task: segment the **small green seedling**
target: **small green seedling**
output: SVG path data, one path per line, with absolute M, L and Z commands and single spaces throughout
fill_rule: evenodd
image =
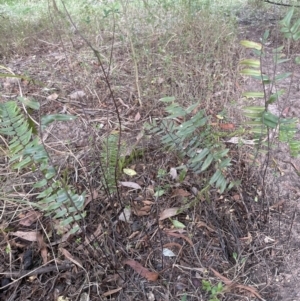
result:
M 11 249 L 10 244 L 7 244 L 6 248 L 5 249 L 6 254 L 10 254 L 11 253 Z
M 238 254 L 235 252 L 233 252 L 232 256 L 234 259 L 237 265 L 238 263 L 243 264 L 246 260 L 245 256 L 244 258 L 239 258 Z
M 204 280 L 202 280 L 202 289 L 211 294 L 210 295 L 209 301 L 219 301 L 218 295 L 222 293 L 224 289 L 224 287 L 222 283 L 220 282 L 215 286 L 212 285 L 210 281 Z

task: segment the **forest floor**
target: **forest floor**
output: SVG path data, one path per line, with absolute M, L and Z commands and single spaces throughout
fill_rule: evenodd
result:
M 81 232 L 74 235 L 62 235 L 63 229 L 52 220 L 24 203 L 13 202 L 12 198 L 33 199 L 31 184 L 36 180 L 34 173 L 18 174 L 10 172 L 6 156 L 1 159 L 1 174 L 10 175 L 2 178 L 2 185 L 8 196 L 1 201 L 0 238 L 0 300 L 60 300 L 123 300 L 165 300 L 214 300 L 237 300 L 300 301 L 300 215 L 300 160 L 290 158 L 287 147 L 278 143 L 267 157 L 259 154 L 255 160 L 250 159 L 257 153 L 253 145 L 240 146 L 228 143 L 232 164 L 230 171 L 234 178 L 242 180 L 240 187 L 224 194 L 213 188 L 201 195 L 204 182 L 203 175 L 187 174 L 182 182 L 169 171 L 180 163 L 179 158 L 174 154 L 163 151 L 156 136 L 148 137 L 143 130 L 143 124 L 151 118 L 162 118 L 166 116 L 162 106 L 156 102 L 145 101 L 143 107 L 139 105 L 133 81 L 125 78 L 130 73 L 124 53 L 119 48 L 117 62 L 124 70 L 112 84 L 121 117 L 127 154 L 131 154 L 134 148 L 142 151 L 129 162 L 127 167 L 136 172 L 135 176 L 121 175 L 119 181 L 130 183 L 119 187 L 119 197 L 123 203 L 122 207 L 118 198 L 110 199 L 102 190 L 98 148 L 107 133 L 119 130 L 116 111 L 98 63 L 79 37 L 66 45 L 41 42 L 31 48 L 26 55 L 16 55 L 1 64 L 18 74 L 28 74 L 36 81 L 1 78 L 1 102 L 19 97 L 32 97 L 40 102 L 42 108 L 34 118 L 48 114 L 67 113 L 77 116 L 76 121 L 55 122 L 44 132 L 43 141 L 59 170 L 67 171 L 70 183 L 76 187 L 78 192 L 88 191 L 86 206 L 87 215 Z M 255 81 L 228 74 L 228 86 L 215 92 L 216 102 L 204 106 L 211 116 L 218 116 L 223 108 L 227 111 L 226 122 L 219 125 L 219 130 L 227 130 L 225 125 L 233 125 L 237 129 L 242 123 L 243 91 L 254 91 L 262 89 Z M 284 88 L 289 91 L 289 98 L 271 109 L 280 116 L 300 117 L 299 86 L 300 68 L 282 64 L 275 72 L 286 72 L 293 67 L 293 84 L 286 80 L 279 83 L 278 89 Z M 190 91 L 178 79 L 157 76 L 148 89 L 158 99 L 180 89 Z M 244 18 L 239 25 L 239 38 L 259 42 L 264 31 L 258 22 Z M 271 36 L 271 42 L 266 48 L 265 64 L 272 70 L 271 50 L 278 44 L 275 28 Z M 121 218 L 124 208 L 131 208 L 131 215 L 125 220 Z M 221 98 L 229 95 L 237 101 L 223 104 Z M 183 230 L 173 226 L 171 218 L 186 226 Z M 228 139 L 236 132 L 229 126 Z M 165 192 L 158 197 L 155 193 L 159 190 Z M 211 121 L 218 124 L 218 117 Z M 178 208 L 186 208 L 178 213 Z M 252 55 L 246 51 L 243 55 Z

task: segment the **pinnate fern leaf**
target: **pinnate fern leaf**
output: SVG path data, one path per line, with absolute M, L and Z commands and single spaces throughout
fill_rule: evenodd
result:
M 57 174 L 55 168 L 49 164 L 49 158 L 44 146 L 40 143 L 39 138 L 34 136 L 33 133 L 35 130 L 32 123 L 23 114 L 16 101 L 10 101 L 0 105 L 0 134 L 10 137 L 9 148 L 10 163 L 12 168 L 21 170 L 26 167 L 34 170 L 39 169 L 43 178 L 32 186 L 40 191 L 36 198 L 37 202 L 33 204 L 44 211 L 46 215 L 51 215 L 55 218 L 60 219 L 62 225 L 66 225 L 73 224 L 72 233 L 78 230 L 78 224 L 73 223 L 85 217 L 84 206 L 85 194 L 79 195 L 73 192 L 71 188 L 60 180 L 55 179 Z M 42 118 L 42 126 L 44 127 L 54 121 L 61 121 L 74 119 L 76 117 L 60 114 L 54 114 Z M 21 99 L 23 104 L 28 103 L 31 108 L 39 108 L 38 103 L 33 101 L 26 102 L 26 99 Z

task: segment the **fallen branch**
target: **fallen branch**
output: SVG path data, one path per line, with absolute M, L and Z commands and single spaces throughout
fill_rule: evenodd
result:
M 16 279 L 10 283 L 0 288 L 1 289 L 7 288 L 7 287 L 20 280 L 23 278 L 34 275 L 44 274 L 49 272 L 66 270 L 70 269 L 73 265 L 72 263 L 67 263 L 65 264 L 60 265 L 42 266 L 37 268 L 33 270 L 12 271 L 10 272 L 0 272 L 0 275 L 4 275 L 7 278 L 13 278 L 18 277 L 18 279 Z

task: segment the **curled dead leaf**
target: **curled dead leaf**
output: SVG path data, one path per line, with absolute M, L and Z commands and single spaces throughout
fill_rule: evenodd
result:
M 123 289 L 121 288 L 123 287 L 119 287 L 119 288 L 108 291 L 102 294 L 104 295 L 101 296 L 105 297 L 109 296 L 118 292 Z
M 19 224 L 23 226 L 30 226 L 40 218 L 42 214 L 41 213 L 37 211 L 31 210 L 26 213 L 25 216 L 19 216 L 20 220 Z
M 123 182 L 121 181 L 119 182 L 122 186 L 131 188 L 136 189 L 142 189 L 140 185 L 136 183 L 132 182 Z
M 238 194 L 236 194 L 231 197 L 236 201 L 240 200 L 240 195 Z
M 141 116 L 139 112 L 136 113 L 138 114 L 136 114 L 134 119 L 135 121 L 136 122 L 140 120 Z
M 235 125 L 230 123 L 223 123 L 219 124 L 220 128 L 224 130 L 231 130 L 235 129 Z
M 97 190 L 93 190 L 91 194 L 87 194 L 85 200 L 84 204 L 84 208 L 93 200 L 97 199 L 99 195 L 99 192 Z
M 83 266 L 81 262 L 77 259 L 74 258 L 69 251 L 64 248 L 60 247 L 62 248 L 59 249 L 62 254 L 66 257 L 66 259 L 70 260 L 70 261 L 81 268 L 83 268 Z
M 18 231 L 10 233 L 11 235 L 16 236 L 25 240 L 30 241 L 37 241 L 37 233 L 36 231 L 26 232 L 21 231 Z
M 176 197 L 178 196 L 183 197 L 187 197 L 191 195 L 191 193 L 181 188 L 177 188 L 179 189 L 175 189 L 172 194 L 172 197 Z
M 208 231 L 213 232 L 215 232 L 215 230 L 210 227 L 205 223 L 201 221 L 199 222 L 197 222 L 197 226 L 198 228 L 203 227 L 205 227 Z
M 174 230 L 167 230 L 163 231 L 168 235 L 171 236 L 181 238 L 185 240 L 193 247 L 193 243 L 191 239 L 190 238 L 185 236 L 185 235 L 177 233 L 174 233 Z
M 43 259 L 43 263 L 46 264 L 48 261 L 48 254 L 47 245 L 44 240 L 43 237 L 44 236 L 40 233 L 37 233 L 37 240 L 38 244 L 42 259 Z
M 179 209 L 181 208 L 177 207 L 172 207 L 174 208 L 170 208 L 166 209 L 162 212 L 161 213 L 159 219 L 160 221 L 177 215 L 179 214 Z
M 150 281 L 157 281 L 159 275 L 158 273 L 149 271 L 148 269 L 144 267 L 139 263 L 134 260 L 130 259 L 126 260 L 124 262 L 125 265 L 129 265 L 133 270 L 143 277 Z
M 145 200 L 140 203 L 136 202 L 133 203 L 132 208 L 134 214 L 138 216 L 144 216 L 149 215 L 153 204 L 154 204 L 154 202 L 147 200 Z
M 280 200 L 280 201 L 276 203 L 271 206 L 270 205 L 270 209 L 274 209 L 278 210 L 281 209 L 281 208 L 285 202 L 285 200 Z

